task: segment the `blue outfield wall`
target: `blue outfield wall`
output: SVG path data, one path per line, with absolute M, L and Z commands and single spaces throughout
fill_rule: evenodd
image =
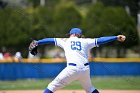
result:
M 38 79 L 43 78 L 53 78 L 55 77 L 66 67 L 66 63 L 0 63 L 0 80 L 12 80 L 21 79 L 34 78 Z M 140 62 L 114 62 L 116 63 L 108 62 L 90 62 L 91 76 L 140 76 Z

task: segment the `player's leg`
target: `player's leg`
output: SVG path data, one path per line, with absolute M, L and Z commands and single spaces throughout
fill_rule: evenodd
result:
M 55 91 L 60 89 L 64 87 L 66 85 L 77 79 L 78 76 L 77 71 L 70 67 L 66 67 L 62 72 L 61 70 L 61 73 L 49 84 L 47 88 L 44 92 L 45 93 L 51 93 L 55 92 Z
M 45 93 L 54 93 L 52 91 L 47 88 L 46 88 L 44 92 Z
M 85 89 L 86 93 L 99 93 L 98 90 L 93 87 L 91 82 L 90 75 L 90 71 L 88 70 L 84 71 L 80 74 L 80 76 L 79 80 L 83 88 Z
M 96 89 L 91 93 L 98 93 L 100 92 Z

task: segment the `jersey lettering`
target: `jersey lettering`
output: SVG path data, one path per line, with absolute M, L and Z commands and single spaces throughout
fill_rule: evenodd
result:
M 81 51 L 81 42 L 79 41 L 71 41 L 71 49 L 73 50 L 77 50 Z

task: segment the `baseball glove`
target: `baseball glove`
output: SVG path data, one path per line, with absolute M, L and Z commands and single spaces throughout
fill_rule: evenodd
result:
M 38 44 L 36 40 L 33 40 L 30 44 L 29 48 L 29 52 L 33 55 L 35 55 L 33 56 L 37 55 L 38 51 L 37 50 Z

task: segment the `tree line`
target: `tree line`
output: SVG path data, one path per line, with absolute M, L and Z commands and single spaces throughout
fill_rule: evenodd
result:
M 112 46 L 116 46 L 117 51 L 119 54 L 121 50 L 120 47 L 124 49 L 131 48 L 135 46 L 138 50 L 138 43 L 139 39 L 135 21 L 133 17 L 126 12 L 124 8 L 120 7 L 106 6 L 105 5 L 101 3 L 91 4 L 87 6 L 81 7 L 78 6 L 72 2 L 65 4 L 65 2 L 62 2 L 52 7 L 48 6 L 41 7 L 41 6 L 36 7 L 18 8 L 19 7 L 14 8 L 8 7 L 1 9 L 0 10 L 0 41 L 1 53 L 3 50 L 3 48 L 12 51 L 10 52 L 17 51 L 22 51 L 25 56 L 27 54 L 28 46 L 32 39 L 39 39 L 47 37 L 66 37 L 65 34 L 67 34 L 72 27 L 79 27 L 83 30 L 83 34 L 87 37 L 94 38 L 105 36 L 122 34 L 126 35 L 127 39 L 126 39 L 125 43 L 121 43 L 115 42 L 107 44 L 108 45 Z

